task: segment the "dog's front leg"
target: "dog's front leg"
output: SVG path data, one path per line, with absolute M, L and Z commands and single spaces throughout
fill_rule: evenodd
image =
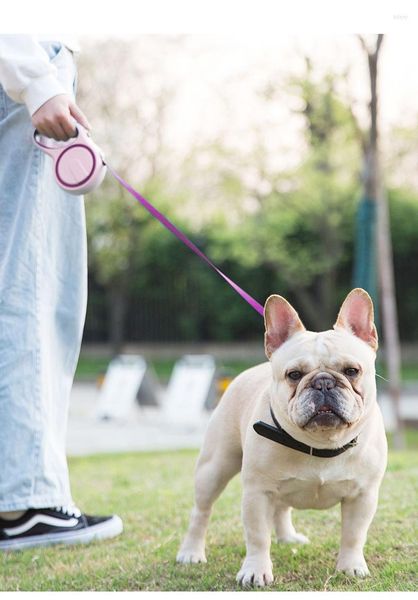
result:
M 273 524 L 274 508 L 272 495 L 267 492 L 259 490 L 246 490 L 244 486 L 242 506 L 242 513 L 246 542 L 246 557 L 240 570 L 237 576 L 237 581 L 244 586 L 252 585 L 262 587 L 273 582 L 272 565 L 270 557 L 271 533 Z
M 342 571 L 348 575 L 352 576 L 363 577 L 369 575 L 369 571 L 363 553 L 363 548 L 366 542 L 367 532 L 376 511 L 378 498 L 378 490 L 369 490 L 353 498 L 344 498 L 341 503 L 342 520 L 341 545 L 337 565 L 337 570 Z

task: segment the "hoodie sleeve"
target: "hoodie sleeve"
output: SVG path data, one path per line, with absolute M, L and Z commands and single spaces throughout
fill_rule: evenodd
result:
M 39 43 L 31 35 L 0 35 L 0 83 L 9 97 L 16 102 L 25 103 L 31 116 L 48 100 L 56 95 L 68 93 L 57 78 L 57 69 L 50 61 L 48 55 Z

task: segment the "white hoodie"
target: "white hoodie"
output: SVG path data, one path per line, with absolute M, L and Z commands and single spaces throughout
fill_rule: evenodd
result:
M 68 93 L 68 91 L 59 78 L 57 68 L 50 60 L 47 53 L 39 43 L 41 41 L 59 41 L 69 49 L 73 51 L 78 51 L 78 45 L 74 38 L 64 38 L 60 36 L 9 35 L 3 34 L 0 37 L 0 83 L 9 97 L 16 102 L 25 103 L 31 116 L 48 100 L 56 95 Z

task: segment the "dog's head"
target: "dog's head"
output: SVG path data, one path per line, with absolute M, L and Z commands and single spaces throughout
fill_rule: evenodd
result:
M 267 299 L 265 307 L 265 351 L 272 364 L 273 372 L 273 407 L 289 425 L 317 438 L 338 439 L 338 434 L 356 426 L 375 397 L 375 357 L 378 343 L 376 330 L 373 320 L 373 306 L 370 297 L 364 290 L 357 288 L 348 295 L 342 305 L 333 330 L 316 333 L 306 330 L 294 308 L 282 296 L 272 295 Z

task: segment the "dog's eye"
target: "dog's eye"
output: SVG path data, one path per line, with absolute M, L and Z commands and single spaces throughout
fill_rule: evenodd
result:
M 344 374 L 349 377 L 354 377 L 358 375 L 360 369 L 352 367 L 347 367 L 349 368 L 344 369 Z
M 291 371 L 287 374 L 288 378 L 292 380 L 293 381 L 297 381 L 301 379 L 302 378 L 302 374 L 300 371 L 294 370 L 295 371 Z

